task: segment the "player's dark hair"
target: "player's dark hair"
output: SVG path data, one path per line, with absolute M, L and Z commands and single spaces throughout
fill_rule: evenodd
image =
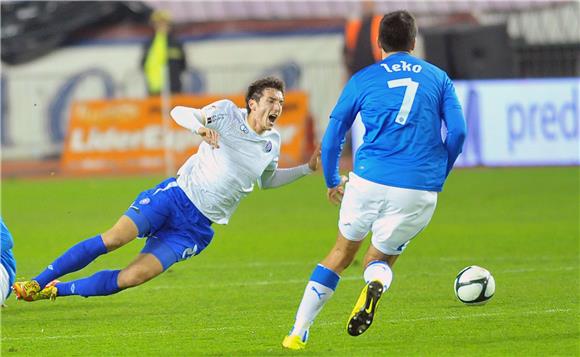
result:
M 417 33 L 417 29 L 414 17 L 409 12 L 402 10 L 385 14 L 381 21 L 378 40 L 380 45 L 385 52 L 406 51 L 410 51 L 413 47 L 413 43 Z
M 263 94 L 264 89 L 271 88 L 281 91 L 284 95 L 285 86 L 283 81 L 275 77 L 270 76 L 257 80 L 250 84 L 247 90 L 245 101 L 246 101 L 246 107 L 248 114 L 251 112 L 249 101 L 252 99 L 259 101 Z

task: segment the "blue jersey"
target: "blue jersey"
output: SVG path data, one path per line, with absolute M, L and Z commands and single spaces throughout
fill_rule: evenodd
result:
M 441 191 L 445 180 L 462 148 L 466 133 L 465 120 L 452 83 L 446 73 L 435 66 L 404 52 L 398 52 L 356 73 L 346 85 L 332 113 L 322 143 L 322 162 L 327 187 L 336 187 L 340 182 L 338 166 L 340 154 L 346 133 L 359 112 L 366 131 L 361 145 L 355 155 L 354 174 L 373 182 L 396 187 L 432 191 Z M 441 134 L 442 122 L 446 124 L 447 134 L 444 141 Z
M 16 271 L 16 262 L 12 252 L 13 240 L 11 235 L 7 227 L 4 223 L 2 217 L 0 217 L 1 241 L 1 263 L 7 271 L 9 278 L 9 287 L 14 283 Z

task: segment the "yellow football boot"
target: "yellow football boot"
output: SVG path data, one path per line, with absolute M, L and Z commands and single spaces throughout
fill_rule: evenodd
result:
M 36 294 L 33 301 L 44 300 L 49 300 L 53 301 L 57 298 L 58 290 L 56 286 L 55 285 L 60 281 L 56 280 L 51 281 L 46 287 Z
M 375 280 L 370 282 L 363 288 L 347 323 L 347 331 L 350 336 L 358 336 L 363 333 L 371 326 L 377 306 L 384 289 L 383 284 L 379 281 Z
M 17 299 L 27 301 L 29 302 L 41 300 L 55 300 L 58 292 L 58 290 L 55 285 L 60 281 L 54 280 L 47 284 L 45 288 L 41 290 L 39 285 L 36 281 L 32 280 L 33 281 L 16 282 L 12 287 Z
M 41 289 L 39 285 L 34 279 L 30 281 L 15 282 L 12 286 L 12 289 L 15 295 L 18 300 L 30 301 L 34 301 L 34 297 Z
M 282 346 L 288 349 L 295 350 L 301 350 L 305 348 L 306 346 L 306 342 L 303 342 L 300 336 L 294 335 L 289 335 L 284 338 L 284 339 L 282 343 Z

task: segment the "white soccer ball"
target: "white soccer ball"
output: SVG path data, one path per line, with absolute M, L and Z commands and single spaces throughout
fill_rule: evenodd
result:
M 485 304 L 488 300 L 492 298 L 495 292 L 495 280 L 489 271 L 479 266 L 469 266 L 460 271 L 455 280 L 454 287 L 456 297 L 462 302 L 468 305 L 480 305 Z

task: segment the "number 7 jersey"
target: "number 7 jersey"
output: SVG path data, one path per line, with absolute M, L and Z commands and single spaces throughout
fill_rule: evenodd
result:
M 338 162 L 342 143 L 358 112 L 366 129 L 362 144 L 356 153 L 353 171 L 359 176 L 373 182 L 389 186 L 430 191 L 441 191 L 445 180 L 461 150 L 465 136 L 465 120 L 452 83 L 446 73 L 435 66 L 404 52 L 398 52 L 356 73 L 346 85 L 332 113 L 322 144 L 322 161 L 327 187 L 335 187 L 340 181 L 338 170 Z M 447 128 L 446 139 L 442 139 L 442 121 Z

